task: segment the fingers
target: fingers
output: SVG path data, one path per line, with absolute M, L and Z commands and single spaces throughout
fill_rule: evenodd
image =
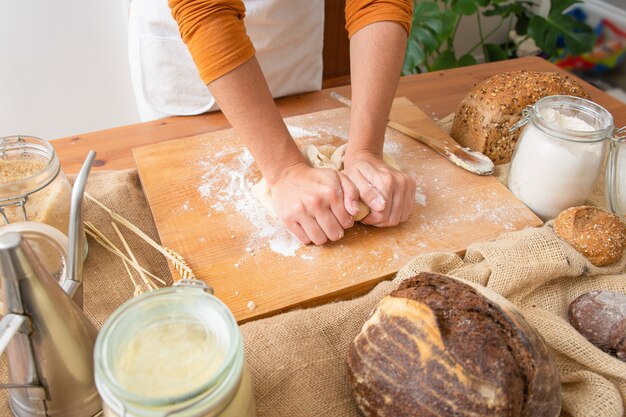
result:
M 403 222 L 407 221 L 412 211 L 415 202 L 416 184 L 414 180 L 409 177 L 408 179 L 408 183 L 405 189 L 403 204 L 401 220 L 399 221 Z
M 346 209 L 344 201 L 358 198 L 358 192 L 353 184 L 346 177 L 342 183 L 339 173 L 329 170 L 315 169 L 314 175 L 317 179 L 305 190 L 299 187 L 295 187 L 284 197 L 284 201 L 290 201 L 290 204 L 283 204 L 278 195 L 273 196 L 277 201 L 277 212 L 287 227 L 303 244 L 313 243 L 321 246 L 329 241 L 336 241 L 344 237 L 344 230 L 353 226 L 354 221 L 350 213 Z M 344 187 L 347 191 L 349 197 L 345 197 Z M 278 188 L 277 193 L 283 193 Z
M 315 218 L 308 216 L 301 218 L 300 224 L 306 234 L 312 243 L 316 245 L 322 245 L 326 243 L 329 239 L 326 233 L 318 223 Z
M 357 187 L 343 173 L 339 173 L 339 178 L 341 186 L 343 193 L 344 205 L 346 209 L 351 216 L 355 216 L 359 214 L 360 208 L 360 200 L 359 191 Z
M 288 229 L 295 235 L 302 244 L 306 245 L 312 242 L 311 241 L 311 240 L 300 224 L 298 223 L 292 222 L 294 223 L 287 224 Z
M 363 223 L 380 227 L 395 226 L 409 219 L 414 204 L 415 192 L 415 184 L 414 180 L 406 175 L 396 172 L 391 172 L 388 174 L 383 174 L 373 180 L 377 187 L 383 190 L 382 194 L 386 196 L 387 204 L 384 210 L 380 212 L 372 212 L 369 216 L 362 220 Z
M 382 192 L 377 189 L 366 177 L 367 174 L 362 171 L 352 173 L 350 179 L 356 187 L 360 195 L 360 199 L 374 212 L 380 212 L 384 211 L 387 201 L 386 203 L 385 197 Z M 375 173 L 371 176 L 375 177 Z

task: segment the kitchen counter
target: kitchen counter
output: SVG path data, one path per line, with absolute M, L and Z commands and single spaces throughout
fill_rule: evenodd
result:
M 231 127 L 220 111 L 196 116 L 171 117 L 153 121 L 103 130 L 54 140 L 53 144 L 58 153 L 64 170 L 68 174 L 77 172 L 89 150 L 95 150 L 98 155 L 93 167 L 98 170 L 112 170 L 134 168 L 135 164 L 132 154 L 132 148 L 210 132 Z M 442 118 L 455 111 L 459 103 L 471 87 L 476 83 L 498 73 L 515 70 L 562 71 L 551 63 L 536 57 L 528 57 L 455 69 L 402 77 L 395 95 L 408 98 L 430 117 L 435 120 Z M 342 105 L 330 97 L 330 91 L 336 91 L 344 95 L 350 96 L 350 86 L 346 86 L 282 98 L 275 100 L 283 117 L 287 117 L 317 111 L 341 107 Z M 605 107 L 614 115 L 616 128 L 626 125 L 626 105 L 587 83 L 583 83 L 593 100 Z

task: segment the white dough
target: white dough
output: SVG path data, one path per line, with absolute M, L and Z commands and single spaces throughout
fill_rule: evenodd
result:
M 324 168 L 333 169 L 337 171 L 343 170 L 343 162 L 347 144 L 344 144 L 338 147 L 331 145 L 323 145 L 319 146 L 311 145 L 306 145 L 301 151 L 303 154 L 315 168 Z M 271 192 L 266 180 L 263 177 L 259 182 L 252 187 L 252 193 L 271 215 L 277 217 L 271 203 Z M 360 221 L 368 215 L 370 211 L 368 206 L 360 201 L 359 213 L 353 217 L 356 221 Z M 398 165 L 394 158 L 387 154 L 383 154 L 383 160 L 389 165 L 395 169 L 400 170 Z

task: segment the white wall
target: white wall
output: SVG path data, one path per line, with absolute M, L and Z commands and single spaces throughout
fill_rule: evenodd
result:
M 465 54 L 478 43 L 480 39 L 476 16 L 463 16 L 458 28 L 454 43 L 457 58 Z M 504 43 L 508 38 L 507 32 L 508 28 L 508 19 L 492 36 L 487 39 L 487 43 L 493 43 L 497 44 Z M 497 27 L 500 17 L 487 17 L 481 16 L 481 25 L 483 30 L 483 34 L 486 35 Z M 472 54 L 481 63 L 484 59 L 484 55 L 482 50 L 479 46 Z
M 52 139 L 132 123 L 139 121 L 129 76 L 126 39 L 127 27 L 127 0 L 19 0 L 0 2 L 0 136 L 15 134 L 26 134 Z

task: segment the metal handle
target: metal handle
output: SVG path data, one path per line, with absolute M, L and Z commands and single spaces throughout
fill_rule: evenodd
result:
M 24 327 L 29 325 L 28 317 L 20 314 L 9 313 L 4 316 L 0 322 L 0 355 L 2 355 L 14 336 L 19 332 L 28 333 L 30 329 L 24 329 Z M 7 384 L 0 384 L 0 389 L 27 388 L 40 388 L 40 385 L 34 383 L 20 384 L 9 383 Z
M 532 106 L 526 106 L 523 110 L 520 118 L 519 121 L 509 128 L 509 133 L 512 133 L 523 126 L 528 123 Z
M 4 353 L 5 350 L 9 343 L 24 324 L 27 320 L 27 316 L 18 314 L 11 313 L 4 316 L 0 322 L 0 355 Z

